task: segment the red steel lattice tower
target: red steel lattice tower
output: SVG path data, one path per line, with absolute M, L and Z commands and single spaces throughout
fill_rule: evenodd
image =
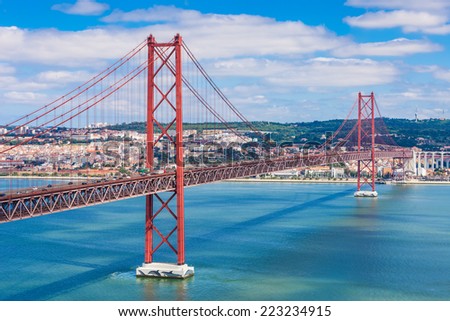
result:
M 370 152 L 370 159 L 358 161 L 357 176 L 357 191 L 354 196 L 377 196 L 375 189 L 375 179 L 376 175 L 375 160 L 375 100 L 373 92 L 369 95 L 364 95 L 360 93 L 358 95 L 358 121 L 357 125 L 358 143 L 358 152 Z M 371 191 L 363 193 L 361 188 L 366 185 L 370 186 Z
M 137 268 L 137 276 L 184 278 L 193 275 L 194 269 L 185 264 L 184 197 L 184 179 L 182 109 L 182 63 L 181 59 L 182 39 L 181 35 L 176 35 L 172 41 L 165 43 L 158 43 L 151 34 L 148 39 L 147 120 L 147 149 L 146 167 L 152 172 L 155 168 L 154 152 L 157 143 L 167 145 L 167 150 L 173 149 L 175 153 L 175 160 L 176 172 L 174 186 L 174 190 L 165 193 L 164 197 L 157 194 L 146 196 L 145 250 L 145 261 L 142 267 Z M 154 263 L 154 254 L 164 246 L 176 255 L 177 263 Z M 164 214 L 173 220 L 173 226 L 164 231 L 159 224 L 157 219 Z M 167 160 L 169 162 L 170 152 Z

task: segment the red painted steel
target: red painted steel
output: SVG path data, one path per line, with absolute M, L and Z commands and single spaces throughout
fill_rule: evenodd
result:
M 176 173 L 167 173 L 135 177 L 84 184 L 62 185 L 36 190 L 23 190 L 19 193 L 10 193 L 0 198 L 0 223 L 24 219 L 61 212 L 67 210 L 85 207 L 131 198 L 164 192 L 176 191 Z M 346 162 L 372 159 L 371 151 L 356 152 L 324 153 L 310 155 L 299 154 L 292 157 L 281 157 L 258 161 L 251 161 L 221 166 L 184 171 L 184 187 L 210 183 L 223 180 L 245 177 L 295 168 L 302 168 L 339 162 Z M 399 148 L 391 151 L 375 151 L 375 158 L 412 158 L 412 151 Z M 165 207 L 164 202 L 158 201 L 162 203 L 161 210 Z M 159 214 L 158 210 L 154 215 Z
M 178 264 L 183 265 L 185 262 L 185 243 L 184 245 L 185 238 L 184 215 L 184 181 L 183 138 L 183 132 L 182 93 L 182 69 L 181 54 L 182 38 L 178 33 L 175 37 L 175 54 L 176 76 L 176 136 L 175 140 L 176 164 L 176 191 L 177 213 L 177 224 L 178 256 Z
M 358 94 L 358 113 L 357 130 L 358 140 L 357 151 L 360 152 L 370 150 L 370 159 L 366 159 L 358 160 L 357 169 L 357 191 L 360 191 L 364 185 L 369 185 L 373 192 L 375 189 L 375 180 L 376 176 L 375 159 L 375 99 L 373 91 L 370 95 L 366 95 Z
M 153 36 L 148 37 L 148 83 L 147 106 L 147 168 L 152 172 L 154 168 L 154 150 L 155 144 L 166 138 L 175 145 L 176 172 L 175 177 L 175 188 L 172 195 L 166 201 L 157 195 L 147 195 L 146 206 L 145 255 L 145 263 L 151 263 L 154 259 L 154 255 L 165 243 L 177 256 L 177 263 L 181 265 L 185 263 L 184 226 L 184 180 L 182 106 L 182 70 L 181 57 L 182 39 L 181 35 L 176 35 L 172 43 L 157 43 Z M 176 221 L 176 226 L 165 235 L 156 225 L 156 218 L 163 213 L 169 213 Z M 164 108 L 174 109 L 176 115 L 170 120 L 157 119 L 156 111 Z M 162 82 L 157 82 L 158 78 L 169 78 L 163 71 L 170 71 L 174 78 L 173 83 L 166 79 Z M 168 132 L 175 124 L 175 140 Z M 176 244 L 170 239 L 176 230 L 177 240 Z M 162 132 L 155 136 L 155 126 Z M 161 63 L 157 66 L 154 62 L 156 57 Z M 159 237 L 161 240 L 157 245 L 155 236 Z M 173 90 L 175 90 L 175 98 L 173 98 Z M 158 94 L 158 99 L 154 99 Z
M 154 128 L 153 124 L 154 122 L 153 118 L 154 114 L 153 112 L 154 100 L 154 74 L 155 54 L 154 50 L 155 38 L 151 35 L 147 39 L 148 53 L 147 85 L 147 130 L 146 161 L 146 167 L 152 172 L 154 165 Z M 145 263 L 152 263 L 153 239 L 153 194 L 150 194 L 146 196 L 146 206 L 145 239 Z

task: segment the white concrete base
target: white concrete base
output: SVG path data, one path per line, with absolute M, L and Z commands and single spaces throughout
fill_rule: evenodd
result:
M 354 193 L 354 197 L 377 197 L 378 195 L 379 194 L 375 191 L 357 191 Z
M 168 263 L 144 263 L 141 267 L 136 268 L 136 277 L 145 277 L 168 278 L 182 278 L 182 279 L 190 277 L 194 275 L 194 268 L 189 266 L 186 264 L 180 265 Z

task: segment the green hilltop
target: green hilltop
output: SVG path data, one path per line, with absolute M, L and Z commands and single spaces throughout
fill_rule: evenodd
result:
M 404 147 L 416 147 L 426 150 L 450 149 L 450 120 L 437 119 L 415 120 L 391 118 L 385 118 L 381 119 L 376 119 L 376 127 L 378 132 L 389 133 L 397 144 Z M 295 143 L 301 143 L 307 141 L 322 141 L 341 126 L 343 119 L 335 119 L 331 120 L 307 122 L 283 123 L 260 121 L 251 122 L 254 127 L 270 136 L 270 139 L 279 142 L 291 141 Z M 112 125 L 107 128 L 114 130 L 129 130 L 141 132 L 145 132 L 146 123 L 140 122 L 133 122 L 135 123 Z M 226 129 L 219 124 L 192 123 L 183 124 L 184 129 Z M 356 120 L 348 120 L 342 129 L 341 133 L 347 133 L 352 129 L 355 124 Z M 238 130 L 248 130 L 248 125 L 238 122 L 228 124 Z

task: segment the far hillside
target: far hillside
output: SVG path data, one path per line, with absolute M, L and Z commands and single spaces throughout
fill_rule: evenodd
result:
M 450 150 L 450 120 L 435 119 L 419 120 L 418 121 L 406 119 L 388 118 L 383 118 L 383 121 L 391 135 L 398 145 L 406 147 L 411 147 L 416 146 L 424 150 L 438 150 L 443 149 Z M 322 141 L 330 132 L 334 132 L 342 123 L 343 119 L 333 119 L 335 120 L 291 123 L 282 123 L 259 121 L 251 123 L 261 131 L 267 133 L 271 139 L 279 142 L 286 141 L 292 141 L 295 143 L 300 143 L 306 141 Z M 141 132 L 145 132 L 145 123 L 130 123 L 130 124 L 111 125 L 107 128 L 117 130 L 131 130 Z M 205 127 L 205 124 L 184 124 L 184 129 L 200 129 Z M 342 131 L 347 133 L 354 125 L 356 120 L 349 120 Z M 246 130 L 248 127 L 241 123 L 232 123 L 231 126 L 241 130 Z M 382 123 L 380 119 L 377 119 L 377 126 Z

